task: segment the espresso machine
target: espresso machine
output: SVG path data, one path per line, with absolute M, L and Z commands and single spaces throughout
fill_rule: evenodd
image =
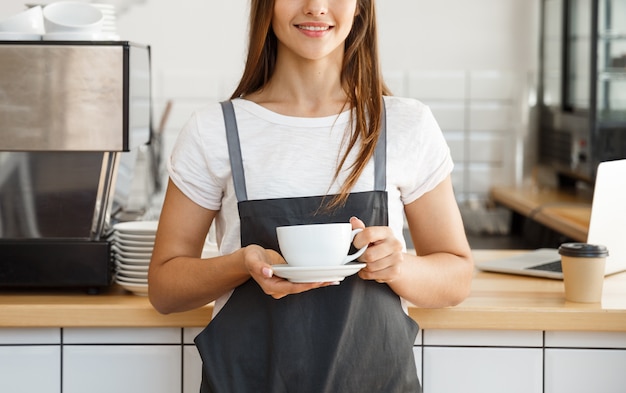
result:
M 123 41 L 0 41 L 0 288 L 84 288 L 90 291 L 96 291 L 112 284 L 114 271 L 109 234 L 115 213 L 129 208 L 138 152 L 150 144 L 151 132 L 151 80 L 149 46 Z M 132 206 L 133 210 L 141 210 L 142 206 Z

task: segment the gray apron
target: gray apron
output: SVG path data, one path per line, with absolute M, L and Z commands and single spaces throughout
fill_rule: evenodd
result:
M 402 309 L 400 299 L 387 285 L 361 279 L 355 274 L 343 280 L 340 285 L 321 288 L 276 300 L 263 292 L 253 278 L 236 288 L 226 304 L 209 324 L 195 339 L 203 364 L 201 392 L 228 393 L 312 393 L 421 392 L 413 352 L 413 345 L 419 327 Z M 340 222 L 348 222 L 351 216 L 358 216 L 367 226 L 388 224 L 386 184 L 386 132 L 384 118 L 381 136 L 375 154 L 375 191 L 352 193 L 344 206 L 328 213 L 319 209 L 329 196 L 321 196 L 259 200 L 248 200 L 236 122 L 232 102 L 224 102 L 223 107 L 232 169 L 241 223 L 241 247 L 253 244 L 279 251 L 275 228 L 282 225 Z

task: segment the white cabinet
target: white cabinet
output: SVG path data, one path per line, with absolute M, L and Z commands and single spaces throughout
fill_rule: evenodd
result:
M 424 393 L 451 392 L 472 392 L 481 393 L 488 392 L 527 393 L 542 393 L 542 350 L 527 348 L 461 348 L 441 347 L 439 348 L 424 348 Z
M 546 349 L 545 367 L 546 373 L 545 393 L 584 393 L 591 392 L 614 393 L 623 393 L 626 388 L 626 350 L 604 349 Z
M 59 346 L 0 346 L 0 392 L 15 393 L 61 393 L 60 369 L 61 355 Z
M 64 329 L 63 364 L 62 372 L 63 380 L 63 393 L 111 393 L 134 393 L 141 392 L 162 393 L 181 392 L 182 381 L 181 329 L 154 328 L 150 329 L 133 329 L 96 328 L 92 329 Z
M 193 341 L 202 328 L 77 328 L 24 329 L 0 328 L 0 393 L 144 393 L 197 393 L 200 387 L 202 362 Z M 424 393 L 459 392 L 502 393 L 573 393 L 582 392 L 623 393 L 626 382 L 626 332 L 554 332 L 498 330 L 437 330 L 420 331 L 413 348 L 418 375 L 422 384 Z
M 542 377 L 543 361 L 541 332 L 487 331 L 454 331 L 450 330 L 432 331 L 424 331 L 423 365 L 423 393 L 454 392 L 466 392 L 487 393 L 491 392 L 524 393 L 542 393 Z
M 184 345 L 183 350 L 183 393 L 199 393 L 202 376 L 202 362 L 197 348 L 193 345 Z
M 545 374 L 545 393 L 571 393 L 586 392 L 621 393 L 625 391 L 626 387 L 626 333 L 598 332 L 594 333 L 584 332 L 546 332 Z
M 61 364 L 60 335 L 60 328 L 1 328 L 0 333 L 0 392 L 15 393 L 61 393 L 61 386 L 60 370 Z
M 135 393 L 139 392 L 166 393 L 181 391 L 181 361 L 180 346 L 140 345 L 114 345 L 98 346 L 73 345 L 64 347 L 63 364 L 63 393 L 108 393 L 112 392 L 121 393 Z
M 185 328 L 183 331 L 183 393 L 195 393 L 199 392 L 202 375 L 202 362 L 198 351 L 194 344 L 193 339 L 204 329 L 200 328 Z

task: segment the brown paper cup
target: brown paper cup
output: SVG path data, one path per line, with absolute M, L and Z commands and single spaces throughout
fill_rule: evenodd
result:
M 592 245 L 584 243 L 567 243 L 560 246 L 559 251 L 561 258 L 565 291 L 565 298 L 567 301 L 583 303 L 596 303 L 601 302 L 605 271 L 606 257 L 608 254 L 606 247 L 597 245 Z

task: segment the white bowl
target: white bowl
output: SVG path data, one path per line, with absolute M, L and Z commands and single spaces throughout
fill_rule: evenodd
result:
M 23 33 L 34 34 L 38 34 L 40 35 L 44 33 L 44 24 L 42 8 L 41 6 L 35 6 L 17 14 L 11 16 L 5 19 L 0 21 L 0 32 Z
M 86 3 L 67 1 L 62 1 L 49 4 L 43 8 L 43 14 L 45 31 L 49 33 L 73 32 L 76 33 L 101 32 L 103 21 L 103 14 L 98 8 Z

